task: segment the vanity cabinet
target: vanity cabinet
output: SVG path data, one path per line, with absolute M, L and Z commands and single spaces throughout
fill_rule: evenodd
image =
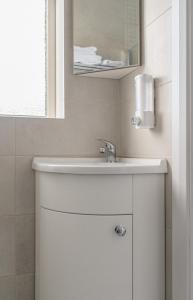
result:
M 86 300 L 107 300 L 115 300 L 119 299 L 124 300 L 132 300 L 132 216 L 98 216 L 71 214 L 50 211 L 45 209 L 41 209 L 41 220 L 42 224 L 41 231 L 41 240 L 40 257 L 42 274 L 40 276 L 41 287 L 40 292 L 40 300 L 51 300 L 55 299 L 60 300 L 73 300 L 77 299 Z M 117 224 L 124 224 L 126 231 L 125 236 L 119 236 L 115 231 Z
M 144 161 L 135 159 L 125 160 L 112 164 L 90 161 L 71 159 L 38 158 L 34 160 L 33 167 L 36 171 L 36 300 L 118 300 L 165 300 L 165 232 L 164 179 L 167 168 L 165 161 L 157 160 Z

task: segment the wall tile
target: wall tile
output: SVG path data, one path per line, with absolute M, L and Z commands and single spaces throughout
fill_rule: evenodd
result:
M 35 231 L 34 216 L 32 215 L 28 215 L 24 216 L 17 216 L 16 219 L 16 235 L 15 246 L 16 268 L 16 274 L 34 273 L 35 248 Z
M 3 300 L 15 300 L 15 277 L 13 276 L 9 276 L 7 277 L 0 277 L 0 299 Z M 27 300 L 27 298 L 25 299 Z
M 152 21 L 156 19 L 161 15 L 168 9 L 172 6 L 172 0 L 164 0 L 160 1 L 150 0 L 144 0 L 144 17 L 145 25 L 147 25 L 151 23 Z
M 68 89 L 67 87 L 67 91 L 66 100 L 69 101 L 75 100 L 77 104 L 77 105 L 84 104 L 85 101 L 95 104 L 95 101 L 99 100 L 103 100 L 104 102 L 108 101 L 113 102 L 116 98 L 118 102 L 119 96 L 119 80 L 104 79 L 84 77 L 72 76 L 70 79 L 70 85 Z
M 157 80 L 161 84 L 171 81 L 172 63 L 172 58 L 171 54 L 172 48 L 172 23 L 171 9 L 166 12 L 163 16 L 146 28 L 145 33 L 144 42 L 145 62 L 144 60 L 145 66 L 145 72 L 152 74 Z
M 14 137 L 15 129 L 15 122 L 14 118 L 1 117 L 0 120 L 0 155 L 4 155 L 9 156 L 14 155 L 15 151 L 15 135 Z
M 15 194 L 16 200 L 16 214 L 29 214 L 34 213 L 35 209 L 35 199 L 34 174 L 32 170 L 32 157 L 16 157 L 16 196 Z
M 71 153 L 77 155 L 77 149 L 79 149 L 79 153 L 83 155 L 88 155 L 93 153 L 94 156 L 98 156 L 99 143 L 97 139 L 102 137 L 110 140 L 114 142 L 118 147 L 120 143 L 120 104 L 117 100 L 107 99 L 106 98 L 106 102 L 98 100 L 94 104 L 88 100 L 85 103 L 86 113 L 78 106 L 77 105 L 76 101 L 71 101 L 71 112 L 70 116 L 72 124 L 73 136 L 76 140 L 72 140 Z
M 1 190 L 0 197 L 0 216 L 3 215 L 14 215 L 15 205 L 15 159 L 14 157 L 10 157 L 0 156 L 0 192 Z
M 35 300 L 35 293 L 34 278 L 34 274 L 28 274 L 24 275 L 16 276 L 16 295 L 15 300 Z
M 0 276 L 4 276 L 11 275 L 15 273 L 15 249 L 14 245 L 15 237 L 15 221 L 14 217 L 2 217 L 4 216 L 0 217 Z

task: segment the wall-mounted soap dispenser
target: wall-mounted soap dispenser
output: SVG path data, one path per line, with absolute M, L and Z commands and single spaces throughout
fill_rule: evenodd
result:
M 152 76 L 147 74 L 141 74 L 135 77 L 135 85 L 136 105 L 136 109 L 134 117 L 132 117 L 132 124 L 135 128 L 140 129 L 138 128 L 150 129 L 155 127 L 155 123 L 154 104 L 154 80 Z

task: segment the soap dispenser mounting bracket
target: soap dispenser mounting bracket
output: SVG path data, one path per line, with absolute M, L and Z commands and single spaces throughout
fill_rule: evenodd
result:
M 141 74 L 135 77 L 135 86 L 136 106 L 136 110 L 134 115 L 131 120 L 132 125 L 136 128 L 139 129 L 139 128 L 146 129 L 150 129 L 155 127 L 155 122 L 154 101 L 154 80 L 152 76 L 147 74 Z

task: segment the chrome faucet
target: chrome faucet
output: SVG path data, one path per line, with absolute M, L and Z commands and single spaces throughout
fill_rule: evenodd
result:
M 101 139 L 97 139 L 100 141 L 104 143 L 105 147 L 101 147 L 99 150 L 100 153 L 102 154 L 106 154 L 106 162 L 111 163 L 116 162 L 116 146 L 112 143 L 109 141 Z

